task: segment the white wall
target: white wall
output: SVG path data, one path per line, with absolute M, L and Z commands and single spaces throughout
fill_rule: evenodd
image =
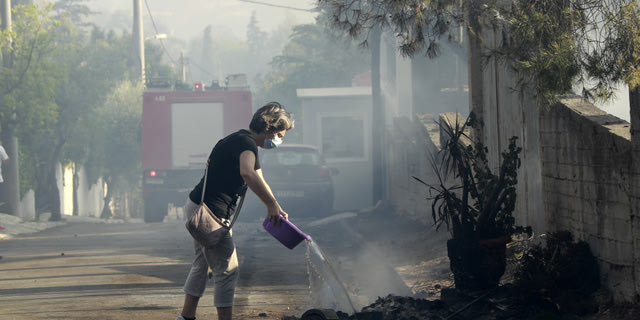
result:
M 78 174 L 78 216 L 99 217 L 102 211 L 103 205 L 103 200 L 105 193 L 105 187 L 102 179 L 99 179 L 95 184 L 89 185 L 87 179 L 86 172 L 83 167 L 77 168 Z M 58 164 L 56 170 L 56 178 L 59 191 L 61 211 L 62 215 L 73 215 L 73 171 L 71 166 L 63 169 L 62 165 Z M 35 208 L 34 215 L 35 217 Z
M 35 192 L 32 190 L 28 190 L 21 200 L 20 205 L 20 211 L 21 217 L 23 221 L 27 221 L 34 220 L 36 216 L 35 203 Z
M 78 212 L 79 216 L 99 217 L 102 211 L 105 192 L 105 187 L 102 179 L 99 179 L 97 183 L 90 185 L 88 184 L 85 170 L 82 167 L 78 169 L 79 180 L 78 201 Z M 71 166 L 63 171 L 63 168 L 59 163 L 56 168 L 56 180 L 59 190 L 61 215 L 73 215 L 73 201 L 72 197 L 73 187 L 73 175 Z M 35 192 L 32 190 L 28 190 L 21 200 L 20 205 L 21 218 L 26 221 L 35 219 L 36 215 L 35 202 Z
M 334 192 L 334 210 L 339 211 L 357 210 L 373 206 L 373 169 L 371 151 L 371 122 L 372 104 L 370 87 L 347 87 L 338 88 L 298 89 L 298 95 L 301 99 L 304 117 L 303 143 L 316 146 L 323 151 L 328 167 L 339 169 L 339 173 L 333 176 Z M 323 139 L 323 119 L 336 118 L 351 118 L 362 126 L 362 134 L 356 138 L 361 139 L 363 151 L 361 156 L 350 158 L 332 158 L 322 146 L 329 147 Z M 335 136 L 330 136 L 326 138 L 335 141 L 352 139 L 339 132 L 335 132 Z M 344 128 L 350 132 L 356 132 L 350 128 Z
M 100 217 L 103 206 L 106 188 L 101 177 L 95 184 L 89 184 L 85 169 L 82 167 L 78 169 L 78 212 L 80 216 Z

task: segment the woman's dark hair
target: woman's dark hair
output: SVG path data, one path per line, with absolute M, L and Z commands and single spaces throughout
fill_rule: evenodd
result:
M 287 112 L 281 104 L 277 102 L 269 102 L 255 112 L 251 121 L 249 128 L 256 133 L 271 133 L 286 130 L 291 130 L 294 126 L 294 121 L 292 118 L 292 114 Z

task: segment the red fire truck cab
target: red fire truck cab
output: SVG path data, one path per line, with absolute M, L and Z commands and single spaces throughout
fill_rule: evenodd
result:
M 248 127 L 252 114 L 251 93 L 246 87 L 232 90 L 225 88 L 209 91 L 205 90 L 187 91 L 146 91 L 143 95 L 142 134 L 142 157 L 144 218 L 146 222 L 159 222 L 168 214 L 169 203 L 175 206 L 183 206 L 190 190 L 198 183 L 204 172 L 206 161 L 215 143 L 225 136 L 240 129 Z

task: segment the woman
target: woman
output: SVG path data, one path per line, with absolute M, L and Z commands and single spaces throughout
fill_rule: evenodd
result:
M 263 177 L 258 156 L 258 147 L 267 148 L 274 148 L 281 144 L 286 132 L 294 127 L 294 122 L 283 106 L 276 102 L 270 102 L 256 111 L 250 123 L 249 130 L 243 129 L 229 135 L 217 143 L 210 154 L 204 200 L 207 205 L 219 218 L 228 220 L 235 213 L 235 203 L 245 184 L 256 194 L 267 207 L 268 215 L 273 223 L 280 223 L 280 219 L 288 219 L 288 214 L 281 208 Z M 208 277 L 208 267 L 213 271 L 214 291 L 214 305 L 217 309 L 219 320 L 232 320 L 232 309 L 238 273 L 238 262 L 231 231 L 216 247 L 205 248 L 195 241 L 195 258 L 184 286 L 185 298 L 182 312 L 175 320 L 188 320 L 195 319 L 197 305 L 205 290 Z M 202 197 L 204 176 L 189 195 L 184 211 L 189 217 L 195 213 Z

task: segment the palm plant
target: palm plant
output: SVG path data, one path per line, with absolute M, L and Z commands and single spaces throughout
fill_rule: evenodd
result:
M 437 229 L 445 223 L 453 238 L 447 242 L 451 266 L 457 287 L 472 289 L 495 287 L 504 272 L 505 245 L 514 233 L 531 233 L 531 229 L 515 225 L 514 213 L 516 200 L 517 171 L 521 164 L 519 157 L 521 148 L 516 146 L 517 137 L 512 137 L 509 141 L 508 149 L 502 153 L 501 162 L 497 174 L 493 174 L 487 158 L 487 148 L 479 141 L 474 142 L 466 130 L 476 125 L 475 117 L 472 113 L 463 123 L 457 120 L 452 124 L 444 122 L 440 124 L 442 131 L 448 138 L 440 152 L 433 157 L 432 163 L 437 179 L 437 183 L 429 183 L 413 177 L 428 187 L 432 216 Z
M 466 129 L 475 126 L 476 121 L 472 113 L 465 122 L 456 121 L 452 124 L 444 122 L 440 124 L 442 131 L 448 138 L 440 152 L 433 157 L 432 164 L 438 183 L 428 183 L 414 176 L 414 178 L 428 187 L 433 219 L 438 228 L 445 223 L 453 238 L 487 239 L 511 235 L 518 232 L 528 232 L 529 229 L 516 226 L 513 214 L 516 198 L 517 171 L 521 164 L 519 157 L 521 148 L 516 146 L 517 137 L 510 137 L 507 151 L 502 153 L 502 160 L 497 174 L 493 174 L 487 159 L 487 148 L 480 142 L 473 142 Z

